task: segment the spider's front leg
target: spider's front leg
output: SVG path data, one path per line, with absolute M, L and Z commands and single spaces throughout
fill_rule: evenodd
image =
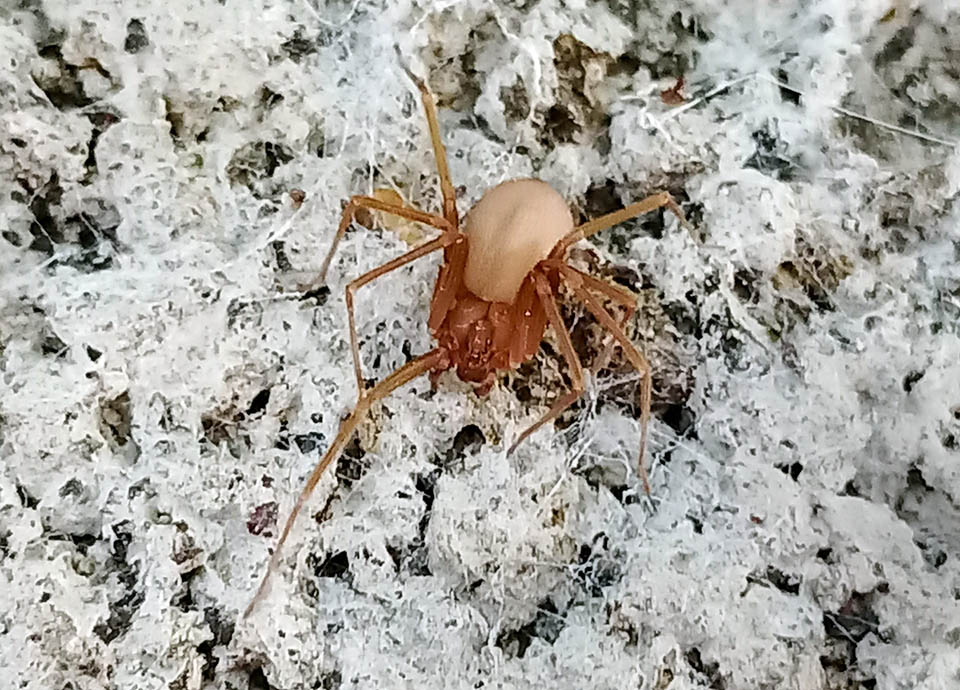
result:
M 454 226 L 458 223 L 458 213 L 456 205 L 456 195 L 450 176 L 446 153 L 439 126 L 435 101 L 432 94 L 424 81 L 412 73 L 412 71 L 403 64 L 401 56 L 401 66 L 419 90 L 427 121 L 437 166 L 443 200 L 443 217 Z

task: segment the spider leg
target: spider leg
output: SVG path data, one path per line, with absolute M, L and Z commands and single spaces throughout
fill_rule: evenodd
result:
M 281 559 L 282 548 L 289 535 L 296 520 L 327 467 L 339 456 L 363 419 L 374 403 L 386 397 L 399 387 L 443 364 L 448 354 L 439 349 L 435 349 L 413 360 L 392 373 L 368 391 L 360 393 L 357 403 L 350 415 L 342 422 L 337 435 L 310 475 L 285 523 L 262 580 L 254 596 L 243 613 L 243 617 L 247 617 L 266 593 L 271 575 L 278 567 Z
M 445 218 L 424 212 L 417 209 L 390 203 L 371 197 L 358 195 L 350 198 L 341 215 L 341 219 L 333 242 L 322 264 L 318 278 L 303 291 L 314 289 L 324 284 L 326 280 L 326 275 L 333 257 L 339 244 L 353 220 L 356 209 L 365 208 L 380 211 L 437 228 L 445 232 L 452 232 L 455 226 L 449 223 Z
M 529 436 L 543 426 L 555 419 L 581 396 L 585 389 L 583 369 L 572 343 L 571 338 L 558 309 L 552 288 L 545 275 L 540 271 L 535 269 L 534 275 L 536 291 L 547 317 L 558 339 L 561 354 L 570 368 L 571 390 L 559 397 L 549 411 L 540 419 L 521 433 L 507 451 L 508 456 Z
M 665 206 L 675 214 L 679 220 L 688 230 L 692 229 L 674 198 L 667 192 L 660 192 L 620 209 L 581 224 L 559 241 L 551 254 L 551 258 L 562 258 L 566 249 L 580 240 L 625 221 Z
M 636 311 L 636 294 L 623 287 L 603 281 L 570 266 L 559 260 L 549 259 L 543 263 L 548 267 L 559 270 L 563 266 L 579 275 L 588 288 L 592 289 L 625 308 L 618 324 L 622 331 Z M 607 342 L 603 352 L 591 369 L 592 374 L 596 374 L 609 364 L 616 338 Z
M 650 415 L 652 376 L 650 365 L 646 358 L 633 344 L 616 322 L 587 288 L 587 284 L 596 289 L 614 288 L 593 277 L 582 273 L 566 265 L 561 265 L 559 269 L 561 277 L 567 285 L 597 319 L 614 337 L 620 344 L 626 357 L 641 374 L 641 436 L 638 466 L 645 493 L 650 494 L 650 487 L 644 463 L 644 459 Z
M 362 395 L 366 387 L 365 380 L 362 374 L 358 340 L 355 323 L 354 296 L 357 289 L 383 275 L 437 250 L 442 249 L 463 241 L 459 233 L 451 231 L 445 233 L 439 237 L 422 244 L 406 253 L 350 281 L 345 288 L 345 299 L 348 316 L 349 335 L 358 390 L 358 395 Z
M 452 225 L 456 226 L 458 222 L 458 214 L 456 206 L 456 193 L 451 181 L 445 148 L 442 139 L 438 122 L 435 100 L 426 83 L 405 66 L 401 59 L 401 65 L 411 80 L 415 83 L 421 94 L 421 98 L 428 124 L 438 171 L 443 201 L 443 217 Z
M 462 279 L 468 253 L 466 240 L 454 243 L 445 250 L 431 302 L 428 320 L 428 328 L 432 336 L 436 336 L 438 330 L 456 299 L 456 293 Z
M 607 339 L 603 351 L 591 367 L 591 373 L 594 377 L 602 370 L 609 365 L 613 352 L 614 347 L 616 343 L 616 339 L 611 337 Z M 632 303 L 628 305 L 622 305 L 624 309 L 618 322 L 618 326 L 622 330 L 626 329 L 626 325 L 633 316 L 636 311 L 636 305 Z

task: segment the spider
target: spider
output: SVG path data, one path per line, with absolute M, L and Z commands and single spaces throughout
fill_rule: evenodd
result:
M 440 132 L 434 99 L 425 82 L 403 67 L 420 92 L 440 180 L 443 213 L 435 214 L 368 196 L 352 196 L 344 208 L 334 240 L 313 287 L 323 284 L 335 250 L 360 209 L 379 211 L 439 229 L 441 235 L 347 283 L 345 293 L 350 340 L 358 394 L 357 403 L 309 477 L 285 523 L 262 580 L 243 616 L 247 616 L 265 593 L 271 573 L 278 567 L 281 551 L 295 521 L 327 467 L 338 458 L 372 405 L 419 376 L 429 374 L 433 381 L 445 370 L 455 369 L 460 379 L 473 384 L 478 395 L 490 392 L 499 371 L 514 369 L 537 353 L 548 323 L 554 331 L 561 355 L 570 368 L 571 389 L 557 398 L 549 411 L 516 438 L 508 454 L 535 431 L 556 418 L 585 392 L 585 375 L 555 300 L 561 283 L 579 299 L 621 347 L 628 361 L 641 373 L 641 423 L 639 471 L 646 493 L 651 492 L 643 463 L 651 401 L 651 368 L 646 358 L 630 341 L 622 328 L 635 312 L 635 295 L 627 289 L 606 283 L 567 264 L 564 256 L 574 243 L 612 226 L 664 206 L 671 210 L 685 226 L 689 227 L 677 202 L 664 191 L 577 226 L 563 197 L 547 183 L 534 179 L 506 180 L 486 192 L 461 221 Z M 431 253 L 442 250 L 443 257 L 431 302 L 427 325 L 437 347 L 410 361 L 370 388 L 362 375 L 354 313 L 355 291 L 379 277 Z M 597 294 L 624 308 L 619 324 L 604 307 Z

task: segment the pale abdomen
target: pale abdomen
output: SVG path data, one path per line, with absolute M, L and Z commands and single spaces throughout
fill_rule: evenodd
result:
M 468 250 L 463 282 L 466 288 L 476 295 L 491 302 L 513 303 L 523 281 L 536 264 L 547 257 L 558 241 L 574 229 L 573 217 L 563 197 L 545 182 L 532 179 L 519 179 L 502 183 L 488 191 L 466 215 L 461 230 L 467 236 Z

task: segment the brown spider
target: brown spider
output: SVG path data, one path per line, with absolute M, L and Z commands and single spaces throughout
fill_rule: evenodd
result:
M 537 429 L 556 418 L 585 392 L 584 372 L 558 308 L 555 297 L 562 281 L 619 343 L 631 364 L 641 372 L 641 427 L 639 469 L 645 491 L 650 492 L 643 461 L 650 412 L 651 374 L 649 363 L 625 335 L 623 326 L 636 310 L 634 293 L 602 281 L 566 264 L 567 249 L 580 240 L 636 216 L 666 206 L 686 225 L 682 211 L 669 193 L 662 192 L 575 227 L 571 211 L 560 194 L 544 182 L 533 179 L 510 180 L 493 187 L 460 221 L 432 95 L 424 82 L 406 70 L 421 92 L 439 175 L 443 201 L 441 216 L 367 196 L 353 196 L 344 208 L 336 235 L 315 285 L 322 284 L 337 246 L 360 209 L 377 210 L 440 229 L 441 235 L 347 283 L 345 294 L 352 354 L 358 392 L 356 406 L 309 477 L 285 523 L 258 590 L 243 615 L 248 615 L 265 593 L 270 575 L 278 566 L 281 550 L 299 513 L 327 467 L 339 456 L 372 405 L 403 385 L 426 373 L 433 378 L 452 368 L 462 380 L 473 383 L 479 396 L 490 391 L 500 370 L 513 369 L 533 356 L 538 349 L 548 322 L 554 330 L 561 354 L 570 368 L 571 390 L 560 396 L 546 414 L 517 437 L 508 454 Z M 368 389 L 361 371 L 353 304 L 355 290 L 383 275 L 439 249 L 444 253 L 430 307 L 428 326 L 438 345 Z M 625 308 L 619 325 L 593 293 L 597 293 Z

